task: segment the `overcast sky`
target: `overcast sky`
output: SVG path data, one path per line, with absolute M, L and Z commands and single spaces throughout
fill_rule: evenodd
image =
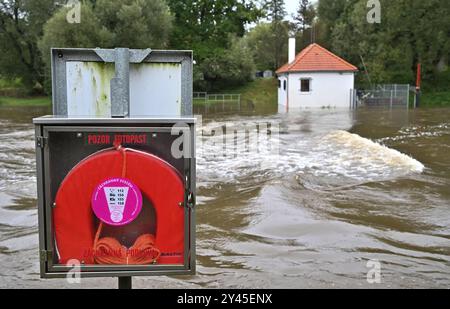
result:
M 291 15 L 295 13 L 297 9 L 299 2 L 298 0 L 285 0 L 286 10 L 288 14 L 289 19 L 291 19 Z
M 288 14 L 288 16 L 287 16 L 290 20 L 292 19 L 292 15 L 296 13 L 300 1 L 298 0 L 285 0 L 285 4 L 286 10 Z M 313 0 L 312 3 L 316 3 L 317 1 L 318 0 Z
M 292 15 L 295 15 L 297 11 L 300 1 L 298 0 L 285 0 L 285 7 L 287 14 L 286 19 L 292 21 L 293 21 L 293 19 Z M 247 30 L 253 28 L 256 24 L 254 23 L 247 26 Z M 319 0 L 311 0 L 311 3 L 315 4 Z M 267 19 L 263 19 L 262 21 L 267 23 Z

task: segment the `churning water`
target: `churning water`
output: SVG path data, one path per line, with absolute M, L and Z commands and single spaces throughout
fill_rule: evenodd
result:
M 356 112 L 329 110 L 267 115 L 218 115 L 204 120 L 198 162 L 197 276 L 178 278 L 135 278 L 135 285 L 139 287 L 287 288 L 306 287 L 450 287 L 450 109 L 409 111 L 360 110 Z M 37 227 L 33 128 L 30 123 L 33 116 L 45 114 L 45 110 L 23 110 L 0 108 L 0 233 L 0 287 L 73 287 L 64 280 L 39 281 L 38 270 Z M 376 260 L 381 264 L 381 284 L 370 285 L 367 281 L 367 261 Z M 117 282 L 112 279 L 85 279 L 81 287 L 115 287 Z M 251 131 L 255 128 L 270 134 L 252 138 Z

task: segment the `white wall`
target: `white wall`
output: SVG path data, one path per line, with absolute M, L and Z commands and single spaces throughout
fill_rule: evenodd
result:
M 142 64 L 130 64 L 130 116 L 181 116 L 181 64 L 177 63 L 142 63 Z M 115 75 L 115 71 L 114 64 L 110 63 L 86 62 L 67 62 L 67 93 L 68 115 L 74 117 L 86 116 L 111 117 L 110 81 Z
M 280 86 L 278 89 L 278 104 L 284 106 L 288 105 L 287 104 L 287 92 L 288 88 L 285 91 L 283 85 L 286 80 L 287 87 L 288 87 L 287 80 L 287 76 L 285 75 L 281 75 L 277 78 L 280 82 Z
M 354 73 L 338 73 L 334 72 L 324 73 L 314 72 L 316 73 L 290 73 L 288 80 L 289 102 L 287 102 L 287 94 L 285 94 L 283 99 L 283 92 L 279 90 L 279 104 L 284 105 L 288 104 L 289 108 L 310 108 L 333 107 L 344 107 L 348 108 L 350 105 L 350 90 L 354 88 Z M 311 79 L 311 92 L 305 93 L 300 91 L 300 81 L 302 78 Z M 279 79 L 283 78 L 281 75 Z

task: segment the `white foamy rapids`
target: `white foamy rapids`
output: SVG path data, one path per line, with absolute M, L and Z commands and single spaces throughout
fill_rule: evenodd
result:
M 323 137 L 320 142 L 313 150 L 318 156 L 320 163 L 321 170 L 326 170 L 337 175 L 342 175 L 353 179 L 364 180 L 380 180 L 388 178 L 404 176 L 413 173 L 422 173 L 425 168 L 423 164 L 413 158 L 394 149 L 389 148 L 385 146 L 362 137 L 358 135 L 343 131 L 334 131 Z
M 313 185 L 342 186 L 371 181 L 381 181 L 423 172 L 425 166 L 409 156 L 357 135 L 342 131 L 333 131 L 327 134 L 283 135 L 275 134 L 269 138 L 263 138 L 256 141 L 245 142 L 244 139 L 237 139 L 236 146 L 247 143 L 247 149 L 259 149 L 259 151 L 246 151 L 231 156 L 228 149 L 224 151 L 223 136 L 203 136 L 202 154 L 198 159 L 198 167 L 199 185 L 207 187 L 217 182 L 248 183 L 250 177 L 258 182 L 267 179 L 281 177 L 290 174 L 297 174 L 302 179 L 306 179 L 309 183 L 313 177 Z M 279 149 L 276 153 L 269 148 L 274 144 L 278 144 Z
M 416 126 L 406 127 L 401 129 L 396 136 L 382 138 L 377 140 L 378 142 L 383 143 L 405 141 L 418 138 L 433 138 L 440 137 L 444 135 L 450 135 L 450 123 L 443 123 L 438 125 L 422 126 Z

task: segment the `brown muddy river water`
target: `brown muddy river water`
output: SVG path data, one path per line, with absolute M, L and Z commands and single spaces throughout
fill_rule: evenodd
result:
M 268 112 L 263 114 L 219 115 L 202 120 L 208 128 L 201 140 L 201 154 L 198 160 L 197 276 L 189 277 L 134 278 L 134 287 L 163 288 L 401 288 L 450 288 L 450 108 L 411 111 L 363 110 L 354 112 L 334 110 L 307 111 L 279 114 Z M 80 285 L 71 285 L 65 280 L 39 280 L 34 144 L 32 118 L 50 113 L 46 108 L 0 108 L 0 288 L 43 288 L 116 287 L 117 279 L 84 279 Z M 277 142 L 279 152 L 255 151 L 251 139 L 235 138 L 235 147 L 245 145 L 249 150 L 237 155 L 221 155 L 224 136 L 217 133 L 224 123 L 238 127 L 251 127 L 257 123 L 270 123 L 274 129 L 269 142 L 259 141 L 256 148 Z M 367 275 L 372 261 L 378 261 L 381 268 L 381 284 L 368 284 Z

